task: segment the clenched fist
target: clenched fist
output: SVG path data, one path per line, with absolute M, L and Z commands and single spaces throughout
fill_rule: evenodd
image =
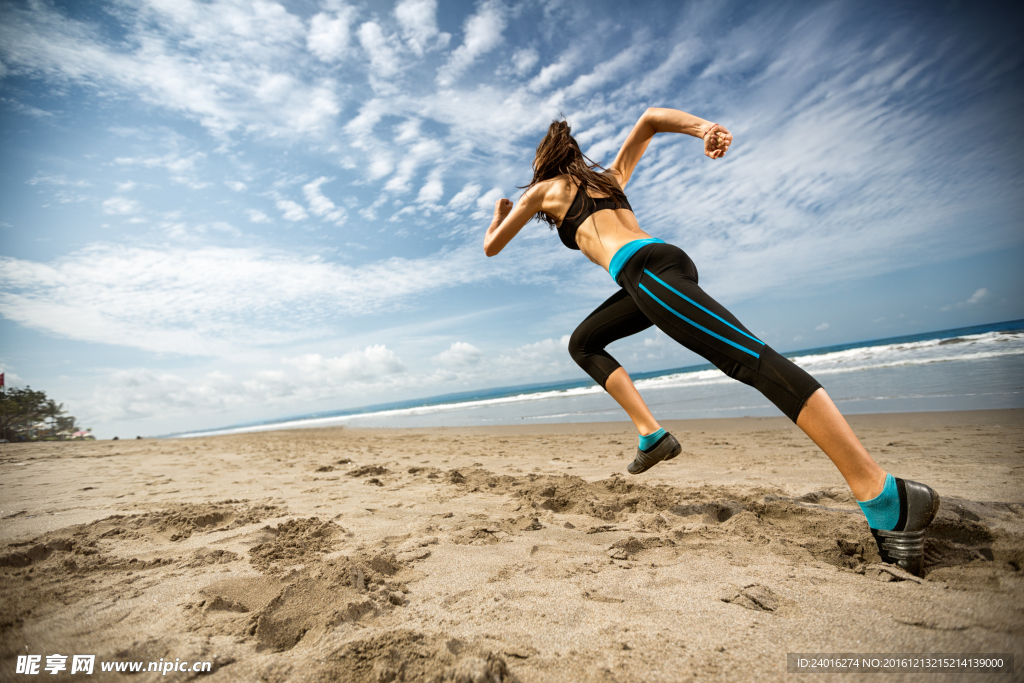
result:
M 513 202 L 506 198 L 501 198 L 496 201 L 494 211 L 494 215 L 495 219 L 501 221 L 506 217 L 513 207 Z
M 730 147 L 732 140 L 732 136 L 727 129 L 718 124 L 714 124 L 704 133 L 705 155 L 713 159 L 717 159 L 722 157 Z

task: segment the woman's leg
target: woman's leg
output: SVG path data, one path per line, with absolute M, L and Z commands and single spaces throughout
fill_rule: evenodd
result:
M 846 480 L 857 501 L 866 501 L 875 498 L 882 492 L 887 473 L 874 461 L 854 434 L 849 425 L 823 388 L 819 388 L 806 402 L 797 419 L 796 423 L 825 453 L 835 465 Z
M 653 325 L 643 314 L 626 291 L 620 289 L 596 309 L 579 325 L 570 338 L 569 351 L 574 360 L 617 401 L 634 423 L 640 435 L 655 433 L 660 427 L 636 389 L 624 368 L 604 348 L 616 340 L 638 333 Z
M 805 372 L 766 346 L 746 330 L 734 316 L 700 289 L 696 280 L 696 270 L 682 251 L 673 247 L 679 267 L 671 269 L 651 258 L 651 270 L 642 266 L 638 270 L 634 297 L 625 288 L 617 292 L 586 318 L 574 332 L 570 341 L 570 354 L 623 408 L 641 435 L 655 433 L 660 427 L 625 370 L 604 348 L 613 342 L 649 328 L 653 321 L 664 331 L 685 346 L 705 357 L 731 376 L 758 389 L 779 406 L 821 448 L 840 471 L 858 500 L 865 501 L 876 497 L 882 490 L 887 474 L 871 458 L 825 391 Z
M 847 482 L 857 500 L 866 501 L 877 497 L 882 491 L 887 474 L 871 457 L 855 435 L 844 418 L 823 388 L 816 391 L 806 402 L 797 420 L 797 424 L 833 462 Z M 624 409 L 636 426 L 640 434 L 650 434 L 661 428 L 643 400 L 625 369 L 620 367 L 608 377 L 605 387 L 608 392 Z
M 726 309 L 708 295 L 698 286 L 696 269 L 683 251 L 671 245 L 660 245 L 648 251 L 645 258 L 631 260 L 624 269 L 625 286 L 643 314 L 673 339 L 710 361 L 728 375 L 759 390 L 799 426 L 826 454 L 838 468 L 859 501 L 874 499 L 882 490 L 887 475 L 871 458 L 825 391 L 809 374 L 770 348 L 752 334 Z
M 844 476 L 866 517 L 883 561 L 897 564 L 911 573 L 920 574 L 923 566 L 925 534 L 940 506 L 940 496 L 927 485 L 887 475 L 870 457 L 822 387 L 809 374 L 756 338 L 734 316 L 700 289 L 692 261 L 678 248 L 664 244 L 642 249 L 620 272 L 619 281 L 645 317 L 681 344 L 705 357 L 729 376 L 755 388 L 787 415 L 824 451 Z M 639 452 L 629 470 L 639 463 L 642 471 L 662 458 L 653 458 L 647 464 Z M 629 391 L 623 387 L 622 394 L 629 403 Z
M 639 434 L 644 435 L 651 434 L 661 429 L 660 425 L 655 419 L 624 368 L 620 367 L 610 374 L 605 385 L 606 390 L 618 403 L 625 411 L 635 425 Z

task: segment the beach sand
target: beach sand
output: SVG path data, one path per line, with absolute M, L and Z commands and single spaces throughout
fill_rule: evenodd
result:
M 778 681 L 787 679 L 787 653 L 1012 653 L 1020 673 L 1024 658 L 1024 410 L 853 416 L 849 422 L 884 469 L 931 485 L 944 497 L 930 535 L 923 581 L 881 563 L 863 517 L 837 471 L 803 434 L 782 417 L 666 422 L 684 446 L 682 455 L 637 477 L 625 473 L 637 440 L 629 423 L 393 430 L 328 428 L 189 439 L 0 445 L 0 680 L 36 680 L 13 672 L 18 654 L 96 654 L 94 680 L 321 681 Z M 212 674 L 101 674 L 102 661 L 158 661 L 212 661 Z M 963 673 L 885 675 L 877 680 L 964 680 Z M 1018 674 L 970 674 L 970 680 L 1021 680 Z M 45 680 L 81 680 L 84 675 L 42 673 Z M 805 674 L 800 681 L 824 680 L 825 674 Z

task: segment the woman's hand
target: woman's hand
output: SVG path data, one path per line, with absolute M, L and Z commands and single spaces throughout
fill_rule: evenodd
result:
M 513 206 L 513 202 L 506 198 L 501 198 L 496 201 L 494 211 L 494 222 L 500 224 L 509 213 Z
M 487 256 L 493 256 L 500 252 L 518 233 L 535 214 L 543 209 L 548 181 L 529 188 L 521 197 L 519 203 L 515 205 L 509 199 L 503 198 L 496 201 L 493 220 L 485 235 L 484 242 L 484 251 Z
M 730 147 L 732 140 L 732 136 L 727 129 L 718 124 L 712 124 L 705 132 L 703 137 L 705 148 L 705 155 L 712 159 L 717 159 L 722 157 Z

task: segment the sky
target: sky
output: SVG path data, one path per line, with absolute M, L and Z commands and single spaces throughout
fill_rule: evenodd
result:
M 628 194 L 641 228 L 684 249 L 698 265 L 701 286 L 780 352 L 1024 317 L 1024 157 L 1022 16 L 994 3 L 505 1 L 399 2 L 188 0 L 7 0 L 0 5 L 0 364 L 10 385 L 41 388 L 101 437 L 164 434 L 470 390 L 586 377 L 565 351 L 570 332 L 617 287 L 604 270 L 564 247 L 545 224 L 532 221 L 498 257 L 485 258 L 481 244 L 497 198 L 516 198 L 531 176 L 532 153 L 551 120 L 564 114 L 588 157 L 607 164 L 647 106 L 675 107 L 728 127 L 735 139 L 725 159 L 707 160 L 698 139 L 657 135 L 633 175 Z M 630 372 L 693 365 L 701 360 L 653 329 L 610 347 Z

